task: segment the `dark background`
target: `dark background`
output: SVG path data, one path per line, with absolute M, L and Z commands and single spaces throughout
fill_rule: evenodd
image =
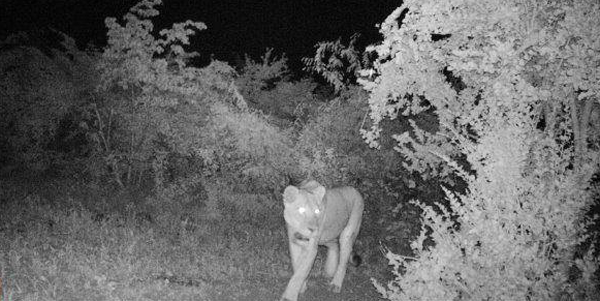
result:
M 353 33 L 361 33 L 361 38 L 357 44 L 361 47 L 375 42 L 380 39 L 376 25 L 384 20 L 402 1 L 394 0 L 186 0 L 164 0 L 162 5 L 157 7 L 161 14 L 153 20 L 156 29 L 168 28 L 173 23 L 189 20 L 205 22 L 209 30 L 201 31 L 192 41 L 192 50 L 200 52 L 205 58 L 213 54 L 216 59 L 233 61 L 237 55 L 243 58 L 243 53 L 248 53 L 255 59 L 264 53 L 266 47 L 274 47 L 277 54 L 285 52 L 290 59 L 289 64 L 293 69 L 299 67 L 299 58 L 314 54 L 313 47 L 318 41 L 335 40 L 341 36 L 345 44 Z M 103 18 L 116 16 L 120 22 L 122 17 L 138 0 L 0 0 L 0 38 L 4 38 L 12 32 L 37 28 L 51 27 L 63 32 L 74 38 L 81 47 L 91 43 L 102 48 L 106 42 L 106 29 Z

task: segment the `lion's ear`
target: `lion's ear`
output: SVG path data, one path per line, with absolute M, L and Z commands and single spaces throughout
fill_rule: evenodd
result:
M 297 196 L 299 192 L 298 188 L 297 188 L 294 186 L 289 186 L 285 188 L 283 195 L 283 199 L 285 203 L 291 203 L 295 201 Z
M 322 203 L 322 201 L 326 192 L 326 188 L 323 186 L 320 185 L 313 190 L 313 194 L 316 196 L 319 203 Z

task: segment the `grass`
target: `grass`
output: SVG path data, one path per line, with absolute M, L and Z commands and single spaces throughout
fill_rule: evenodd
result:
M 189 183 L 172 186 L 157 194 L 126 193 L 66 183 L 5 181 L 0 181 L 0 271 L 4 300 L 277 300 L 291 276 L 284 222 L 281 214 L 280 201 L 260 195 L 235 193 L 218 183 L 205 187 L 207 199 L 201 200 L 189 193 Z M 342 294 L 333 294 L 326 291 L 326 281 L 318 275 L 324 260 L 322 253 L 315 264 L 307 292 L 299 300 L 375 300 L 380 299 L 368 279 L 382 267 L 369 267 L 349 268 Z

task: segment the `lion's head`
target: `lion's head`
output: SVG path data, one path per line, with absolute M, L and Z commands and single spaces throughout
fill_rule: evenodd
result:
M 284 190 L 283 198 L 285 207 L 284 212 L 284 218 L 289 227 L 290 227 L 303 238 L 307 239 L 316 234 L 319 227 L 319 223 L 324 212 L 323 200 L 326 190 L 322 185 L 315 181 L 308 181 L 302 183 L 299 187 L 289 186 Z

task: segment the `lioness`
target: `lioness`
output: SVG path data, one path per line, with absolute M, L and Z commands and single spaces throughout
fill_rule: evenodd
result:
M 299 293 L 303 293 L 306 289 L 306 280 L 316 257 L 318 245 L 325 245 L 328 249 L 325 270 L 326 275 L 332 279 L 329 285 L 333 292 L 340 293 L 347 265 L 351 255 L 353 244 L 360 228 L 364 206 L 363 199 L 357 190 L 351 187 L 343 187 L 327 189 L 317 182 L 312 181 L 304 181 L 299 187 L 289 186 L 284 190 L 283 199 L 285 208 L 284 217 L 287 225 L 290 254 L 294 272 L 280 300 L 296 301 Z

